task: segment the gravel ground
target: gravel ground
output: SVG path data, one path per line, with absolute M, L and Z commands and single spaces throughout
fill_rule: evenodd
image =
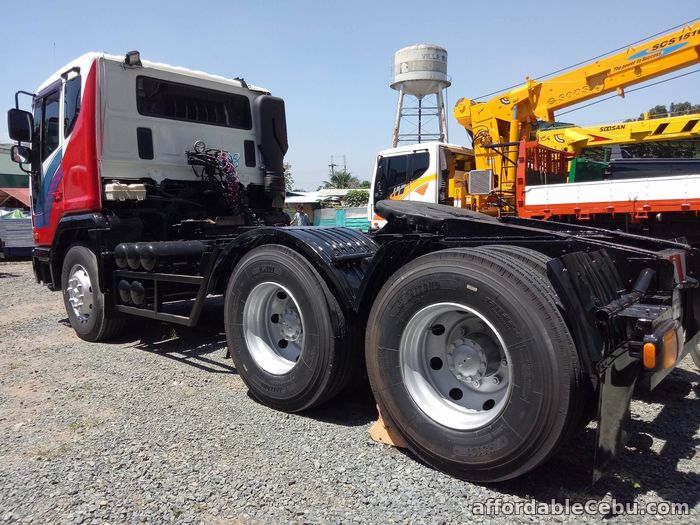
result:
M 303 415 L 289 415 L 266 408 L 249 397 L 230 360 L 225 359 L 225 344 L 215 309 L 209 311 L 210 329 L 197 331 L 135 320 L 124 338 L 109 344 L 88 344 L 76 338 L 67 323 L 60 296 L 34 283 L 30 263 L 2 262 L 0 269 L 0 521 L 36 523 L 246 523 L 406 522 L 429 523 L 479 522 L 521 523 L 598 521 L 602 516 L 480 515 L 474 505 L 498 497 L 505 502 L 598 501 L 645 504 L 664 501 L 688 503 L 691 515 L 669 518 L 678 523 L 699 523 L 700 475 L 700 375 L 689 358 L 656 391 L 633 402 L 632 438 L 623 457 L 616 462 L 616 471 L 591 488 L 589 473 L 594 430 L 591 426 L 556 458 L 524 479 L 488 486 L 462 482 L 425 467 L 406 452 L 370 442 L 367 431 L 377 412 L 367 391 L 348 392 L 326 406 Z M 652 523 L 666 518 L 609 513 L 606 517 L 617 523 Z

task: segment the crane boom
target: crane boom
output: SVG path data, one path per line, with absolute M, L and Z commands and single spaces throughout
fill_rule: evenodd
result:
M 700 138 L 700 113 L 684 115 L 605 124 L 583 127 L 574 126 L 551 128 L 537 131 L 537 141 L 544 146 L 569 152 L 578 155 L 587 147 L 599 147 L 617 144 L 631 144 L 635 143 L 695 139 Z
M 538 120 L 553 121 L 555 112 L 562 109 L 615 91 L 622 96 L 626 87 L 700 63 L 700 20 L 691 24 L 625 50 L 541 81 L 527 78 L 524 84 L 484 102 L 477 102 L 464 98 L 458 101 L 454 110 L 454 116 L 472 136 L 476 167 L 480 169 L 490 169 L 499 177 L 498 186 L 504 194 L 514 194 L 517 153 L 517 141 L 529 138 L 532 125 Z M 506 153 L 495 151 L 494 145 L 505 144 Z

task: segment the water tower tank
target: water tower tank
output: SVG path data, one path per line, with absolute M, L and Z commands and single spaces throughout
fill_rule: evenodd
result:
M 436 45 L 418 44 L 402 48 L 395 53 L 393 77 L 391 88 L 402 91 L 406 94 L 412 95 L 420 99 L 428 95 L 435 94 L 448 87 L 451 83 L 447 75 L 447 52 L 445 48 Z

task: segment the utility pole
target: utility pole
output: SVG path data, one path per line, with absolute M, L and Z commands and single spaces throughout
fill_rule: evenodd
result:
M 334 158 L 332 154 L 331 156 L 331 162 L 329 165 L 330 171 L 330 175 L 332 178 L 335 174 L 335 169 L 338 165 L 334 162 Z

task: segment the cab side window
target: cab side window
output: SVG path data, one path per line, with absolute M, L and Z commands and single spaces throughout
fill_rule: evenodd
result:
M 64 88 L 64 137 L 68 137 L 72 131 L 80 111 L 81 97 L 81 76 L 79 75 L 66 81 Z
M 41 161 L 45 160 L 59 147 L 59 120 L 60 98 L 60 92 L 57 91 L 50 94 L 44 99 L 42 135 L 41 138 Z
M 393 188 L 406 182 L 408 159 L 407 155 L 399 155 L 401 156 L 389 157 L 387 160 L 387 182 L 389 188 Z
M 407 181 L 412 181 L 417 179 L 421 177 L 428 170 L 430 157 L 428 152 L 419 152 L 412 155 L 412 167 L 410 176 Z
M 35 208 L 40 195 L 41 179 L 41 134 L 43 122 L 43 99 L 36 99 L 34 102 L 34 125 L 32 143 L 32 172 L 31 176 L 32 192 L 32 197 Z

